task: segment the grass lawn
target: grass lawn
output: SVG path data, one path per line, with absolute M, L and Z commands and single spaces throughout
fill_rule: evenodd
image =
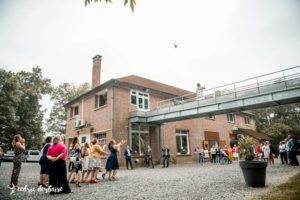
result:
M 251 200 L 300 200 L 300 173 L 298 173 L 298 174 L 290 178 L 288 182 L 281 184 L 272 189 L 268 192 L 268 194 L 256 197 Z

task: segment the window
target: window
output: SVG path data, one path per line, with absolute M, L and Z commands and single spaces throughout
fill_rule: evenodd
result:
M 134 153 L 139 153 L 137 154 L 141 155 L 145 154 L 147 150 L 147 146 L 150 144 L 149 133 L 149 127 L 147 126 L 138 125 L 134 124 L 132 128 L 132 149 Z
M 79 107 L 77 104 L 76 106 L 72 106 L 71 109 L 71 117 L 76 117 L 74 116 L 78 115 L 79 111 L 78 113 Z
M 250 118 L 247 114 L 244 118 L 245 122 L 246 125 L 250 125 Z
M 136 105 L 137 103 L 137 96 L 135 91 L 131 91 L 131 103 L 132 105 Z
M 30 151 L 30 155 L 39 155 L 39 151 Z
M 230 122 L 234 123 L 234 114 L 232 113 L 228 113 L 227 116 L 228 122 Z
M 149 94 L 135 91 L 131 91 L 130 94 L 130 101 L 131 105 L 137 105 L 138 109 L 143 110 L 149 110 Z
M 86 140 L 86 136 L 85 136 L 81 138 L 81 144 L 85 144 Z
M 104 90 L 102 91 L 95 96 L 95 108 L 99 108 L 107 104 L 107 90 Z
M 101 147 L 102 149 L 103 147 L 106 143 L 106 133 L 102 133 L 100 134 L 95 134 L 95 138 L 98 140 L 99 144 Z
M 215 116 L 211 114 L 208 114 L 210 115 L 206 118 L 211 119 L 215 119 Z
M 177 150 L 177 154 L 188 154 L 190 153 L 189 148 L 189 147 L 188 130 L 176 130 L 176 142 Z

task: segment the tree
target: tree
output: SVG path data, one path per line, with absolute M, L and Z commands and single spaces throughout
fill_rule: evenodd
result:
M 10 134 L 12 134 L 16 133 L 18 129 L 17 122 L 18 121 L 17 114 L 17 110 L 18 106 L 21 101 L 21 97 L 23 93 L 22 93 L 19 81 L 15 74 L 11 72 L 8 72 L 2 69 L 0 69 L 0 141 L 1 145 L 10 144 L 11 140 Z
M 64 105 L 75 98 L 86 92 L 90 89 L 90 87 L 89 83 L 84 83 L 78 86 L 73 85 L 75 84 L 65 83 L 61 83 L 58 87 L 54 88 L 51 94 L 51 100 L 55 102 L 54 103 L 51 110 L 49 118 L 46 123 L 47 129 L 47 131 L 52 133 L 55 135 L 64 135 L 66 131 L 66 125 L 67 109 Z
M 133 13 L 134 11 L 134 6 L 136 5 L 136 1 L 134 0 L 130 0 L 130 6 Z M 94 1 L 92 0 L 85 0 L 85 6 L 86 6 L 92 2 Z M 126 6 L 128 4 L 129 0 L 124 0 L 124 6 Z M 112 3 L 112 0 L 105 0 L 106 3 Z M 95 4 L 97 2 L 101 2 L 101 0 L 94 0 Z
M 15 73 L 2 70 L 0 71 L 1 75 L 0 82 L 0 103 L 1 101 L 0 111 L 1 115 L 0 120 L 1 145 L 6 149 L 11 149 L 11 142 L 15 134 L 21 134 L 21 136 L 25 138 L 27 149 L 40 149 L 44 132 L 42 128 L 42 124 L 44 112 L 41 108 L 39 102 L 44 94 L 47 94 L 51 92 L 51 83 L 50 79 L 44 78 L 42 75 L 42 70 L 38 67 L 34 67 L 31 72 L 22 71 Z
M 300 140 L 300 104 L 291 104 L 285 105 L 278 106 L 262 109 L 253 110 L 253 114 L 255 114 L 255 118 L 256 128 L 258 132 L 261 132 L 271 137 L 273 145 L 277 148 L 279 142 L 286 138 L 289 134 L 293 135 L 296 139 Z

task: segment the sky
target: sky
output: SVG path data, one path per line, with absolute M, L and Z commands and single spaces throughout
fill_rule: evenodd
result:
M 92 58 L 98 54 L 102 56 L 101 84 L 110 79 L 133 74 L 191 91 L 195 91 L 197 81 L 209 88 L 214 87 L 294 66 L 300 65 L 300 0 L 208 0 L 191 0 L 187 1 L 177 0 L 136 0 L 137 4 L 133 14 L 128 6 L 124 7 L 123 0 L 113 0 L 113 3 L 93 3 L 85 7 L 84 0 L 25 0 L 0 0 L 0 68 L 17 72 L 21 70 L 31 71 L 32 67 L 38 66 L 42 68 L 44 76 L 51 79 L 54 87 L 66 81 L 78 84 L 85 82 L 91 83 L 92 73 Z M 42 103 L 44 108 L 50 109 L 52 105 L 48 97 L 44 97 Z M 174 49 L 174 42 L 178 47 Z

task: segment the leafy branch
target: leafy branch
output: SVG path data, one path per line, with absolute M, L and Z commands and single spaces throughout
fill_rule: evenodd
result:
M 136 1 L 134 0 L 130 0 L 130 7 L 132 11 L 133 12 L 134 12 L 134 8 L 136 4 Z M 103 1 L 101 0 L 85 0 L 85 6 L 87 6 L 89 4 L 94 1 L 94 3 Z M 124 0 L 124 6 L 126 6 L 129 2 L 129 0 Z M 102 0 L 105 1 L 107 3 L 112 3 L 112 0 Z

